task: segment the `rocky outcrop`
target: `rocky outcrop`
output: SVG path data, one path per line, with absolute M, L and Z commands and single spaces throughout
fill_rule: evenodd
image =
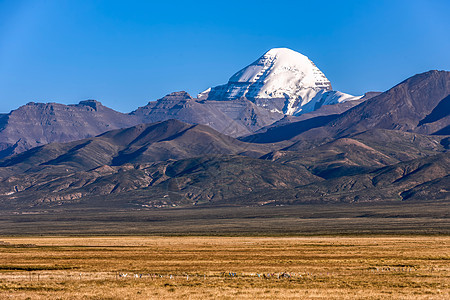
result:
M 175 119 L 192 124 L 201 124 L 206 125 L 222 133 L 235 137 L 250 134 L 263 127 L 271 124 L 282 118 L 283 114 L 276 112 L 272 112 L 245 99 L 239 99 L 225 102 L 221 101 L 210 101 L 195 99 L 185 92 L 176 92 L 168 95 L 156 101 L 149 102 L 146 106 L 139 108 L 130 114 L 140 119 L 144 123 L 158 122 L 170 119 Z

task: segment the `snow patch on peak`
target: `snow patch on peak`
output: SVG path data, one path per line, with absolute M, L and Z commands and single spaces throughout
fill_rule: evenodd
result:
M 211 88 L 208 88 L 208 89 L 198 94 L 197 97 L 200 100 L 205 100 L 207 99 L 209 94 L 211 90 Z
M 268 94 L 277 90 L 270 90 L 276 87 L 285 87 L 285 83 L 289 83 L 290 79 L 295 79 L 290 85 L 294 88 L 302 86 L 306 87 L 331 89 L 331 85 L 329 81 L 325 76 L 307 56 L 287 48 L 273 48 L 267 52 L 252 64 L 241 70 L 231 77 L 229 82 L 252 82 L 250 83 L 262 82 L 266 83 L 264 91 Z
M 298 115 L 311 112 L 316 110 L 324 105 L 332 105 L 349 101 L 360 100 L 364 96 L 355 96 L 338 91 L 329 91 L 321 90 L 307 103 L 294 109 L 292 113 L 294 115 Z
M 223 96 L 227 99 L 232 99 L 240 97 L 253 98 L 297 98 L 306 94 L 301 90 L 310 88 L 316 90 L 324 89 L 331 90 L 331 83 L 309 58 L 302 54 L 286 48 L 275 48 L 268 51 L 257 60 L 231 77 L 228 83 L 228 87 Z

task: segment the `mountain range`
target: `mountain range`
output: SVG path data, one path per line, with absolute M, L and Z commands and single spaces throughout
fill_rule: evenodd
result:
M 306 56 L 286 48 L 270 50 L 254 63 L 232 76 L 228 85 L 232 90 L 245 78 L 251 81 L 251 87 L 264 87 L 264 93 L 237 93 L 225 96 L 217 93 L 202 93 L 195 99 L 185 92 L 174 92 L 156 101 L 152 101 L 130 113 L 126 114 L 115 111 L 94 100 L 81 101 L 78 105 L 66 105 L 55 103 L 37 103 L 31 102 L 7 114 L 0 114 L 0 158 L 19 153 L 40 145 L 56 142 L 67 142 L 97 135 L 109 130 L 124 128 L 143 123 L 150 123 L 173 119 L 177 119 L 192 124 L 203 124 L 232 137 L 237 137 L 251 134 L 282 119 L 287 115 L 298 114 L 315 111 L 321 107 L 339 103 L 348 103 L 361 98 L 331 90 L 331 84 L 325 76 Z M 281 89 L 285 92 L 270 92 Z M 283 88 L 287 81 L 289 88 Z M 243 73 L 247 74 L 239 77 Z
M 83 101 L 76 105 L 30 103 L 0 117 L 0 208 L 5 209 L 28 209 L 57 206 L 141 208 L 170 207 L 183 207 L 195 205 L 279 205 L 309 203 L 407 201 L 450 201 L 450 159 L 448 150 L 450 146 L 450 71 L 431 71 L 413 76 L 382 93 L 372 92 L 356 97 L 332 89 L 330 82 L 311 60 L 301 54 L 285 48 L 277 48 L 269 51 L 256 61 L 232 76 L 227 84 L 211 88 L 193 98 L 187 92 L 175 92 L 126 114 L 114 111 L 93 100 Z

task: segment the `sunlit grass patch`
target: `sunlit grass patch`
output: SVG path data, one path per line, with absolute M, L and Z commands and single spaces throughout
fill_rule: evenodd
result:
M 34 248 L 0 248 L 0 298 L 6 295 L 21 299 L 29 297 L 33 299 L 118 299 L 167 298 L 237 299 L 308 298 L 339 299 L 347 297 L 367 299 L 396 298 L 408 299 L 449 298 L 450 269 L 448 262 L 449 237 L 428 237 L 424 236 L 404 237 L 211 237 L 48 237 L 4 238 L 5 241 L 17 244 L 33 243 L 38 246 Z

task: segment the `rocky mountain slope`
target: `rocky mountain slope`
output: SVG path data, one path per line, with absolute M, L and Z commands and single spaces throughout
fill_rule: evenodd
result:
M 261 128 L 269 125 L 281 119 L 283 114 L 272 112 L 264 108 L 260 107 L 245 99 L 238 99 L 226 102 L 218 101 L 201 101 L 194 99 L 186 92 L 174 92 L 156 101 L 149 102 L 146 106 L 141 107 L 130 114 L 137 117 L 144 123 L 148 123 L 173 119 L 177 119 L 181 121 L 193 124 L 200 124 L 207 125 L 222 133 L 235 137 L 250 134 Z
M 286 115 L 280 120 L 262 128 L 255 132 L 255 134 L 266 132 L 270 128 L 288 124 L 305 120 L 310 119 L 315 117 L 324 116 L 337 115 L 342 113 L 365 101 L 381 94 L 381 92 L 367 92 L 362 98 L 358 100 L 348 101 L 330 105 L 323 105 L 319 108 L 311 112 L 303 114 L 296 116 Z
M 96 137 L 65 143 L 53 143 L 34 148 L 28 151 L 0 160 L 0 178 L 22 173 L 45 172 L 61 172 L 86 171 L 103 165 L 117 166 L 129 163 L 144 163 L 169 160 L 170 159 L 181 159 L 205 155 L 236 154 L 246 156 L 259 157 L 274 148 L 270 146 L 245 143 L 220 133 L 204 125 L 192 125 L 176 120 L 169 120 L 150 124 L 142 124 L 128 128 L 110 131 Z
M 71 172 L 71 174 L 36 172 L 25 175 L 21 174 L 0 181 L 0 207 L 30 208 L 35 207 L 49 206 L 87 204 L 91 201 L 105 200 L 111 204 L 119 202 L 121 207 L 166 207 L 207 204 L 225 203 L 230 198 L 241 197 L 250 193 L 297 186 L 321 180 L 304 169 L 290 166 L 279 165 L 268 161 L 242 156 L 203 156 L 183 160 L 116 166 L 102 166 L 86 171 Z
M 280 204 L 287 203 L 291 204 L 308 203 L 337 203 L 402 201 L 450 201 L 450 191 L 448 187 L 450 182 L 449 169 L 449 153 L 447 152 L 392 165 L 372 171 L 350 176 L 341 176 L 292 189 L 285 189 L 277 191 L 268 191 L 262 195 L 254 195 L 261 199 L 272 200 L 274 204 Z
M 373 128 L 380 128 L 414 132 L 432 134 L 442 128 L 443 124 L 436 124 L 443 116 L 436 120 L 426 123 L 422 122 L 437 106 L 442 101 L 450 95 L 450 72 L 442 71 L 431 71 L 413 76 L 382 94 L 369 100 L 354 108 L 346 112 L 340 117 L 329 125 L 333 130 L 341 135 L 365 130 Z
M 142 156 L 116 161 L 110 158 L 110 164 L 101 165 L 106 161 L 94 161 L 89 157 L 80 155 L 74 159 L 68 151 L 54 159 L 40 163 L 38 167 L 32 167 L 30 161 L 36 162 L 42 154 L 25 152 L 26 158 L 22 163 L 17 155 L 15 162 L 7 161 L 0 168 L 3 172 L 0 181 L 0 207 L 20 209 L 74 205 L 89 206 L 91 202 L 128 208 L 181 207 L 196 205 L 260 205 L 306 203 L 417 200 L 424 199 L 424 195 L 429 195 L 425 200 L 448 200 L 449 154 L 439 142 L 438 137 L 424 136 L 418 138 L 407 150 L 401 146 L 409 144 L 402 138 L 396 143 L 383 143 L 368 137 L 355 136 L 351 138 L 342 138 L 308 151 L 281 150 L 269 152 L 259 158 L 237 155 L 200 155 L 196 152 L 184 154 L 190 158 L 150 162 L 149 157 Z M 110 140 L 119 140 L 129 145 L 134 143 L 123 139 L 122 135 L 129 136 L 126 132 L 111 132 Z M 224 153 L 241 152 L 237 142 L 237 150 L 218 150 Z M 105 150 L 97 149 L 95 156 L 100 158 Z M 137 144 L 148 144 L 147 137 Z M 164 141 L 172 139 L 170 134 Z
M 141 125 L 121 130 L 110 131 L 98 137 L 65 144 L 51 144 L 33 149 L 0 162 L 0 207 L 18 209 L 25 209 L 65 205 L 88 206 L 92 203 L 130 208 L 181 207 L 196 205 L 257 205 L 338 202 L 420 200 L 429 195 L 425 200 L 448 200 L 450 195 L 446 186 L 450 171 L 448 149 L 450 137 L 427 135 L 380 129 L 333 140 L 327 143 L 307 149 L 297 143 L 283 149 L 279 148 L 281 144 L 267 145 L 244 143 L 221 134 L 203 125 L 192 125 L 172 120 L 148 125 Z
M 22 152 L 37 146 L 55 142 L 67 142 L 97 135 L 109 130 L 128 127 L 136 124 L 140 121 L 133 117 L 113 110 L 104 106 L 100 103 L 94 100 L 82 101 L 76 105 L 66 105 L 55 103 L 30 103 L 10 112 L 9 114 L 3 114 L 0 120 L 0 158 L 13 154 Z

